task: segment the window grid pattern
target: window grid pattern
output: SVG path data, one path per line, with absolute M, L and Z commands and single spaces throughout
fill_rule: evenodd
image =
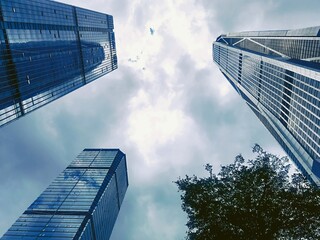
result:
M 292 146 L 288 145 L 287 145 L 286 141 L 291 140 L 289 136 L 288 140 L 288 135 L 284 134 L 279 134 L 279 131 L 276 131 L 274 127 L 273 127 L 271 123 L 277 122 L 277 120 L 273 121 L 272 122 L 273 115 L 268 115 L 271 117 L 271 121 L 264 116 L 261 112 L 262 111 L 258 111 L 254 108 L 251 108 L 256 115 L 260 120 L 266 127 L 274 137 L 280 144 L 291 159 L 306 177 L 307 177 L 312 183 L 315 179 L 310 176 L 314 175 L 311 171 L 312 161 L 311 157 L 309 155 L 303 156 L 306 158 L 301 161 L 297 160 L 299 159 L 297 155 L 295 155 Z M 284 127 L 280 125 L 280 132 L 284 133 L 285 132 Z M 301 147 L 298 147 L 298 150 L 296 147 L 295 151 L 299 150 L 299 148 L 301 152 Z
M 274 50 L 294 59 L 299 59 L 320 58 L 320 42 L 319 38 L 309 39 L 288 39 L 266 38 L 249 38 L 265 46 L 264 47 L 253 42 L 247 39 L 244 40 L 235 45 L 237 47 L 256 52 L 269 55 L 279 56 L 280 55 L 271 50 Z M 316 62 L 319 62 L 319 60 L 312 60 Z
M 283 126 L 289 131 L 314 160 L 316 165 L 316 159 L 320 159 L 320 79 L 308 77 L 301 74 L 300 71 L 293 71 L 279 66 L 272 56 L 266 61 L 262 54 L 252 54 L 252 49 L 245 51 L 243 49 L 229 46 L 224 41 L 220 41 L 213 44 L 213 59 L 219 66 L 222 71 L 227 73 L 231 78 L 232 84 L 235 88 L 237 84 L 245 89 L 257 100 L 257 104 L 261 104 L 278 119 Z M 307 71 L 311 71 L 319 72 L 319 68 L 315 67 L 313 70 L 309 68 Z M 304 45 L 296 45 L 300 48 Z M 308 47 L 312 51 L 313 47 Z M 298 51 L 292 53 L 298 54 Z M 320 177 L 320 171 L 317 176 Z M 287 62 L 284 58 L 282 61 Z
M 253 58 L 244 54 L 242 66 L 242 76 L 241 85 L 253 95 L 262 104 L 277 117 L 286 120 L 282 115 L 284 107 L 290 114 L 287 116 L 289 121 L 288 128 L 293 134 L 311 154 L 314 158 L 319 157 L 320 149 L 319 143 L 320 141 L 319 117 L 320 113 L 319 92 L 318 81 L 308 78 L 296 73 L 291 77 L 295 81 L 291 83 L 290 100 L 283 99 L 285 94 L 288 97 L 284 90 L 285 82 L 285 70 L 270 63 L 261 63 L 260 58 Z M 237 80 L 238 74 L 238 62 L 239 51 L 230 49 L 226 50 L 222 47 L 220 57 L 225 58 L 224 62 L 226 71 Z M 283 101 L 287 102 L 284 106 Z
M 84 220 L 85 216 L 77 215 L 79 216 L 69 215 L 43 215 L 39 216 L 38 214 L 23 214 L 13 225 L 9 230 L 2 238 L 3 240 L 12 239 L 69 239 L 73 239 L 77 231 L 81 224 Z
M 97 193 L 100 188 L 103 181 L 108 172 L 108 169 L 70 169 L 66 168 L 52 183 L 38 198 L 29 208 L 29 210 L 37 210 L 70 211 L 88 211 Z
M 123 153 L 116 149 L 85 149 L 50 185 L 30 206 L 5 234 L 2 239 L 23 239 L 27 238 L 36 239 L 94 239 L 106 239 L 106 236 L 110 236 L 120 208 L 121 203 L 124 197 L 124 193 L 128 186 L 128 178 L 127 180 L 125 157 Z M 117 176 L 119 171 L 121 174 Z
M 105 191 L 101 198 L 100 199 L 97 205 L 97 208 L 95 208 L 93 216 L 93 222 L 95 227 L 96 237 L 98 239 L 109 239 L 116 219 L 118 214 L 118 191 L 117 186 L 116 179 L 115 175 L 113 175 L 107 186 L 108 191 Z M 104 219 L 106 214 L 108 215 L 108 219 Z
M 91 219 L 89 219 L 89 220 L 85 227 L 85 230 L 84 230 L 82 235 L 81 236 L 80 240 L 90 240 L 95 239 L 95 236 L 92 230 L 93 228 Z
M 113 30 L 113 20 L 112 16 L 91 11 L 55 2 L 40 0 L 25 1 L 21 0 L 1 0 L 0 5 L 2 16 L 0 23 L 0 126 L 18 118 L 96 79 L 116 69 L 117 63 L 115 40 Z
M 320 39 L 316 38 L 308 40 L 301 39 L 258 39 L 252 38 L 256 41 L 268 47 L 284 54 L 291 58 L 298 59 L 306 59 L 311 58 L 320 57 Z

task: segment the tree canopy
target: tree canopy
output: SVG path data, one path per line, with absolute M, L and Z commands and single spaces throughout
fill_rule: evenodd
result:
M 194 240 L 227 239 L 302 239 L 320 239 L 320 189 L 308 182 L 304 176 L 299 173 L 294 173 L 291 177 L 289 173 L 290 165 L 287 157 L 279 157 L 265 151 L 257 144 L 252 148 L 257 157 L 253 160 L 246 160 L 240 155 L 236 156 L 235 160 L 231 165 L 222 166 L 219 174 L 213 174 L 213 168 L 209 163 L 204 168 L 210 173 L 208 177 L 200 178 L 196 176 L 180 178 L 175 182 L 181 192 L 182 208 L 188 215 L 187 230 L 187 239 Z

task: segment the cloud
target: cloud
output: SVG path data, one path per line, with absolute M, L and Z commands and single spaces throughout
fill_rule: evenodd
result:
M 274 0 L 261 1 L 247 0 L 233 1 L 235 0 L 200 0 L 198 4 L 205 6 L 207 19 L 207 22 L 212 33 L 216 35 L 216 37 L 223 33 L 256 30 L 288 29 L 300 28 L 318 25 L 318 10 L 320 6 L 320 2 L 315 0 L 311 0 L 304 2 L 297 0 L 284 0 L 280 1 Z
M 0 236 L 28 206 L 83 148 L 90 147 L 120 148 L 127 155 L 129 182 L 129 188 L 125 198 L 111 239 L 184 239 L 186 218 L 180 207 L 180 199 L 173 181 L 186 174 L 205 175 L 203 164 L 212 163 L 216 171 L 221 165 L 233 161 L 234 156 L 241 152 L 250 157 L 250 148 L 256 141 L 267 149 L 282 153 L 279 146 L 222 75 L 212 60 L 212 42 L 223 32 L 246 30 L 258 30 L 266 28 L 280 28 L 283 20 L 285 28 L 295 25 L 309 24 L 316 19 L 317 1 L 312 2 L 312 7 L 292 4 L 287 8 L 288 1 L 222 1 L 196 0 L 158 1 L 134 0 L 92 1 L 64 0 L 65 3 L 72 4 L 114 15 L 119 69 L 5 127 L 0 129 L 0 145 L 1 159 L 0 178 L 1 182 L 0 195 L 5 197 L 0 198 Z M 305 16 L 298 24 L 295 19 L 297 15 Z M 138 56 L 140 60 L 134 63 L 127 61 Z M 157 31 L 152 37 L 149 30 L 150 26 Z

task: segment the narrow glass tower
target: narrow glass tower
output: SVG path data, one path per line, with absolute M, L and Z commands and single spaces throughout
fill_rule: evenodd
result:
M 113 20 L 113 16 L 47 0 L 0 0 L 0 126 L 18 118 L 88 83 L 116 69 L 117 61 Z
M 271 133 L 306 177 L 315 184 L 320 186 L 320 84 L 320 26 L 293 30 L 265 31 L 231 33 L 219 36 L 213 44 L 213 59 L 227 79 Z
M 109 239 L 128 186 L 127 168 L 125 155 L 119 149 L 85 149 L 79 155 L 50 185 L 31 205 L 4 235 L 1 239 L 5 240 L 30 239 L 61 239 L 102 240 Z

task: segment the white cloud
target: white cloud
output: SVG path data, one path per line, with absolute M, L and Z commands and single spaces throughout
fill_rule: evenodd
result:
M 139 91 L 139 93 L 131 102 L 131 113 L 129 116 L 129 138 L 137 145 L 138 149 L 142 149 L 144 153 L 150 151 L 152 152 L 158 146 L 167 142 L 173 141 L 178 134 L 181 133 L 185 126 L 185 117 L 181 111 L 175 109 L 171 109 L 171 103 L 175 97 L 171 95 L 159 97 L 154 100 L 149 100 L 153 96 L 148 95 L 143 91 Z M 151 159 L 147 160 L 151 162 Z
M 267 148 L 281 153 L 280 148 L 220 73 L 216 65 L 212 61 L 212 43 L 219 34 L 230 31 L 268 28 L 277 28 L 283 23 L 279 20 L 290 19 L 292 25 L 296 24 L 296 13 L 303 11 L 303 7 L 288 11 L 273 1 L 264 2 L 220 0 L 165 0 L 161 1 L 139 0 L 98 0 L 92 1 L 64 0 L 63 2 L 89 8 L 114 15 L 119 68 L 114 72 L 39 110 L 1 130 L 0 142 L 3 149 L 1 153 L 9 159 L 5 168 L 0 169 L 2 180 L 7 182 L 0 187 L 0 196 L 8 196 L 7 188 L 19 186 L 16 166 L 29 167 L 27 172 L 18 171 L 26 184 L 41 182 L 54 171 L 58 171 L 85 147 L 118 147 L 127 154 L 129 173 L 129 189 L 124 204 L 125 213 L 121 213 L 112 239 L 183 239 L 185 232 L 186 217 L 180 208 L 179 197 L 172 182 L 179 176 L 196 174 L 204 175 L 203 164 L 211 162 L 217 170 L 220 164 L 231 162 L 236 154 L 241 152 L 248 153 L 254 142 L 258 142 Z M 21 206 L 14 212 L 16 202 L 20 201 L 22 195 L 28 195 L 31 200 L 28 185 L 20 185 L 19 194 L 12 194 L 9 199 L 1 198 L 1 216 L 11 215 L 11 219 L 16 219 L 21 213 Z M 299 25 L 306 19 L 309 24 L 319 11 L 315 10 L 310 15 L 304 13 Z M 1 219 L 0 236 L 11 223 L 6 223 Z M 42 188 L 35 184 L 33 195 L 41 194 Z M 150 26 L 156 30 L 152 36 L 149 31 Z M 27 154 L 22 150 L 27 148 L 34 150 Z M 129 58 L 138 61 L 130 63 Z M 24 202 L 25 209 L 29 203 Z M 289 5 L 291 1 L 283 1 Z

